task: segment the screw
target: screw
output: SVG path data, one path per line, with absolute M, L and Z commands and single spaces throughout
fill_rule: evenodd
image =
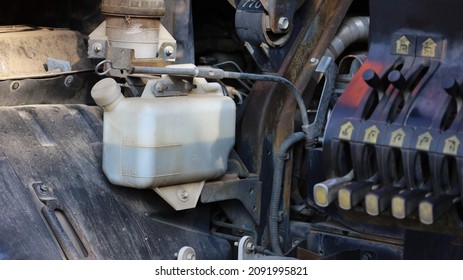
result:
M 93 45 L 93 49 L 95 53 L 97 53 L 101 52 L 103 48 L 101 44 L 100 43 L 96 43 L 94 44 Z
M 318 64 L 319 62 L 320 61 L 316 58 L 314 57 L 310 59 L 310 63 L 314 65 Z
M 43 194 L 45 194 L 48 190 L 49 189 L 47 185 L 43 184 L 40 184 L 39 188 L 38 186 L 38 191 Z
M 17 90 L 20 86 L 20 82 L 16 81 L 11 84 L 11 89 L 13 90 Z
M 180 200 L 185 202 L 186 200 L 187 202 L 188 198 L 189 195 L 187 191 L 183 189 L 180 189 L 177 191 L 177 195 Z
M 70 75 L 66 77 L 64 83 L 64 84 L 66 87 L 70 87 L 74 79 L 73 76 Z
M 278 27 L 280 30 L 284 30 L 288 29 L 290 23 L 288 18 L 286 17 L 280 17 L 278 21 Z
M 164 53 L 166 57 L 169 57 L 173 55 L 174 53 L 174 48 L 171 46 L 166 46 L 164 49 Z

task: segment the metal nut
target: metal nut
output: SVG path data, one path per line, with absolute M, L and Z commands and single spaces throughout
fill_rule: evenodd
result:
M 101 52 L 103 48 L 101 44 L 100 43 L 96 43 L 94 44 L 93 45 L 93 49 L 95 53 L 97 53 Z
M 289 19 L 286 17 L 280 17 L 278 21 L 278 27 L 280 30 L 284 30 L 288 29 L 288 28 L 290 24 Z
M 250 253 L 254 251 L 255 250 L 255 246 L 254 243 L 250 242 L 248 242 L 247 244 L 246 242 L 245 248 L 248 253 Z

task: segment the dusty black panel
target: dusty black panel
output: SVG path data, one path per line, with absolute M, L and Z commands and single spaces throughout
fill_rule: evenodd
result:
M 221 259 L 230 257 L 230 247 L 227 241 L 209 235 L 209 207 L 201 204 L 197 209 L 176 212 L 152 191 L 131 189 L 111 185 L 101 171 L 102 133 L 102 113 L 99 108 L 80 105 L 43 105 L 4 108 L 0 108 L 0 149 L 3 154 L 0 158 L 0 207 L 2 223 L 0 227 L 0 256 L 4 258 L 35 259 L 44 258 L 49 259 L 64 256 L 68 258 L 127 259 L 175 259 L 174 254 L 184 246 L 194 247 L 198 259 Z
M 34 202 L 31 198 L 31 193 L 28 188 L 20 183 L 14 171 L 3 153 L 0 157 L 0 207 L 1 211 L 0 242 L 0 259 L 57 259 L 61 258 L 60 251 L 46 225 L 43 221 Z

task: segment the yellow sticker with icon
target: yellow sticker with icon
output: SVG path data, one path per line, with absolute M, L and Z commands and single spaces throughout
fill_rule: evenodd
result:
M 429 151 L 433 139 L 432 135 L 428 132 L 426 132 L 418 136 L 417 144 L 416 145 L 416 149 L 427 151 Z
M 349 121 L 341 126 L 339 134 L 338 138 L 346 140 L 351 140 L 354 129 L 355 129 L 352 123 L 352 122 Z
M 409 55 L 410 53 L 411 41 L 404 35 L 394 42 L 396 43 L 396 53 L 398 54 Z
M 402 147 L 405 139 L 406 135 L 405 131 L 401 128 L 399 128 L 391 133 L 391 136 L 389 144 L 391 145 L 391 146 Z
M 365 130 L 364 142 L 366 142 L 376 144 L 377 142 L 378 137 L 380 133 L 380 132 L 377 126 L 376 125 L 372 125 L 374 126 L 371 126 Z
M 456 155 L 457 155 L 458 149 L 461 142 L 457 137 L 457 136 L 454 135 L 446 139 L 443 152 L 447 154 Z

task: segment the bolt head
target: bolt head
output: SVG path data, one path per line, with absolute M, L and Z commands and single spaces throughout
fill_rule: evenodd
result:
M 288 18 L 286 17 L 280 17 L 278 21 L 278 26 L 280 30 L 284 30 L 288 29 L 288 28 L 290 24 L 290 22 Z
M 166 46 L 164 49 L 164 53 L 166 57 L 169 57 L 173 55 L 174 53 L 174 48 L 171 46 Z
M 182 188 L 181 188 L 177 190 L 177 195 L 178 199 L 179 199 L 184 202 L 186 202 L 187 201 L 189 197 L 189 193 L 185 190 Z
M 14 81 L 11 85 L 11 89 L 13 90 L 17 90 L 20 86 L 20 82 L 16 81 Z
M 101 44 L 100 43 L 97 43 L 93 44 L 93 50 L 97 53 L 101 52 L 103 48 Z
M 314 65 L 318 64 L 319 62 L 320 61 L 316 58 L 314 57 L 310 59 L 310 63 Z
M 45 194 L 49 189 L 47 185 L 43 184 L 40 184 L 38 188 L 38 190 L 41 194 Z
M 155 83 L 152 89 L 155 92 L 162 92 L 168 89 L 168 86 L 162 83 L 163 82 L 158 82 L 156 83 Z
M 255 250 L 255 246 L 254 243 L 250 242 L 249 241 L 246 245 L 246 247 L 245 247 L 248 252 L 253 252 Z

